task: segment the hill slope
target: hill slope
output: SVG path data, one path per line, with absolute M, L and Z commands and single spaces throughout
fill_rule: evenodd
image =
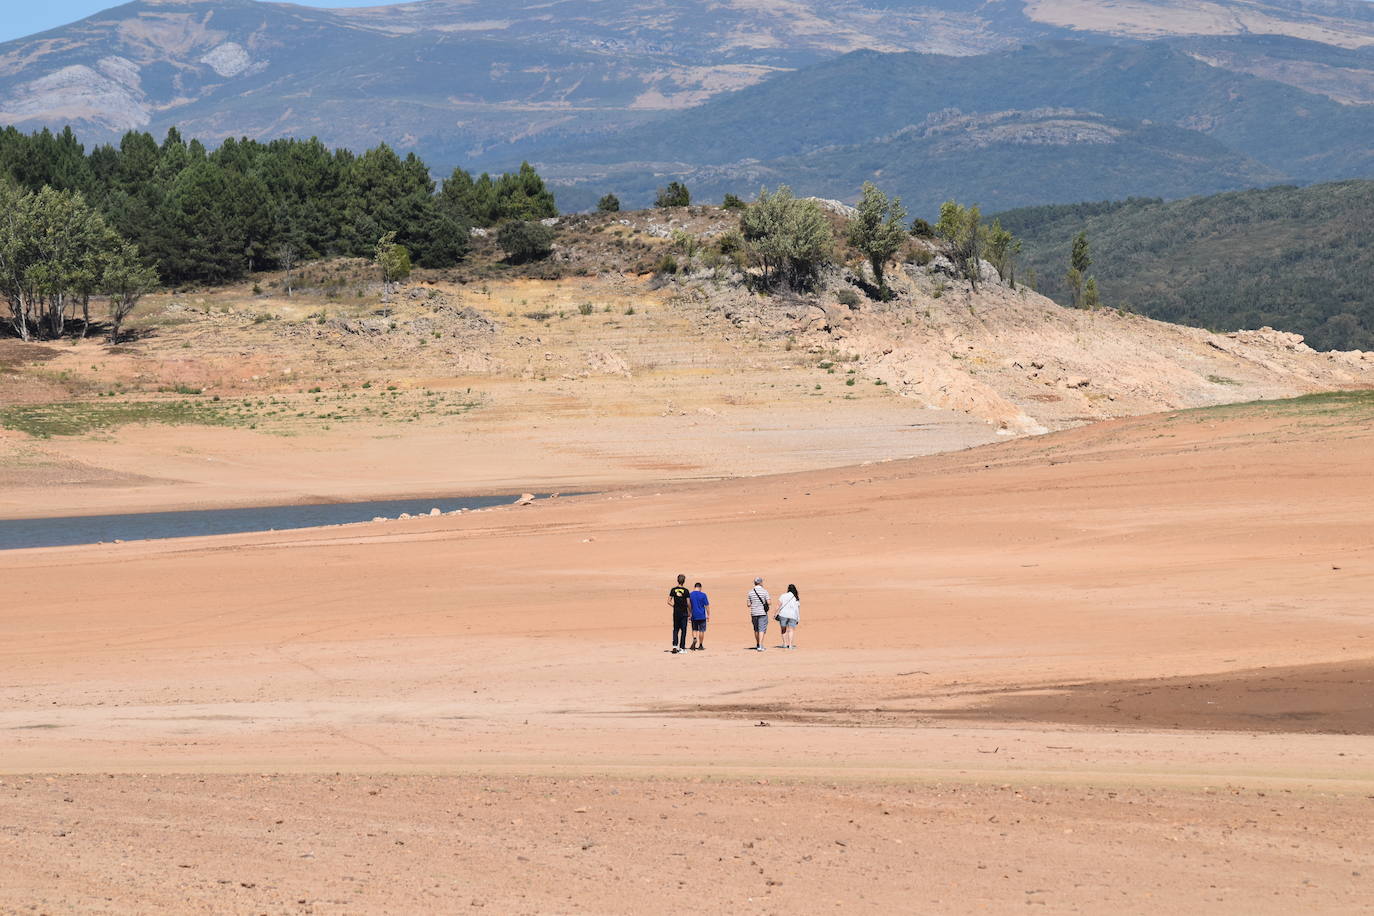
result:
M 1350 181 L 1304 188 L 1280 187 L 1165 203 L 1153 201 L 1033 208 L 1001 214 L 1003 224 L 1025 240 L 1025 261 L 1038 272 L 1040 289 L 1064 302 L 1067 296 L 1062 279 L 1072 235 L 1086 230 L 1093 248 L 1094 268 L 1106 305 L 1124 306 L 1164 320 L 1227 330 L 1268 325 L 1304 334 L 1318 349 L 1374 348 L 1374 292 L 1368 281 L 1374 270 L 1374 181 Z
M 752 294 L 735 268 L 710 257 L 710 241 L 733 228 L 736 214 L 712 208 L 564 218 L 551 262 L 512 269 L 487 239 L 458 271 L 420 272 L 411 287 L 387 295 L 366 261 L 324 262 L 298 269 L 294 297 L 281 296 L 281 276 L 257 275 L 256 284 L 150 297 L 129 343 L 112 349 L 93 338 L 55 347 L 0 341 L 0 515 L 84 514 L 103 509 L 270 503 L 440 493 L 592 490 L 649 480 L 766 474 L 847 465 L 953 449 L 1115 417 L 1374 384 L 1374 354 L 1314 353 L 1295 336 L 1267 330 L 1221 335 L 1125 313 L 1066 309 L 1027 289 L 984 283 L 976 291 L 930 264 L 904 263 L 888 274 L 898 296 L 888 303 L 849 299 L 855 277 L 836 267 L 816 293 L 797 297 Z M 672 277 L 635 276 L 631 268 L 673 250 L 685 270 Z M 691 257 L 670 236 L 676 230 L 699 239 Z

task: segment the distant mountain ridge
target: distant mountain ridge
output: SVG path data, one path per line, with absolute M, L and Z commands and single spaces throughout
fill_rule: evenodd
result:
M 0 124 L 60 127 L 70 122 L 85 135 L 178 125 L 201 137 L 318 133 L 330 143 L 357 146 L 385 138 L 402 145 L 441 142 L 454 150 L 527 135 L 573 121 L 591 126 L 639 123 L 656 111 L 678 109 L 784 71 L 860 48 L 974 54 L 1059 31 L 1030 21 L 1017 1 L 868 4 L 860 0 L 757 2 L 741 0 L 709 5 L 691 0 L 562 0 L 553 12 L 544 0 L 431 0 L 385 8 L 326 10 L 252 0 L 135 0 L 62 28 L 0 45 Z
M 1285 180 L 1314 181 L 1367 173 L 1374 94 L 1374 4 L 1340 0 L 1131 0 L 1108 4 L 1078 0 L 586 0 L 429 0 L 385 8 L 326 10 L 254 0 L 135 0 L 68 26 L 0 45 L 0 121 L 28 130 L 72 125 L 86 141 L 112 140 L 130 128 L 160 134 L 173 125 L 212 144 L 226 137 L 318 136 L 330 145 L 362 149 L 383 142 L 420 153 L 443 175 L 454 165 L 505 170 L 530 157 L 558 182 L 564 206 L 587 206 L 604 190 L 624 191 L 627 203 L 643 203 L 656 184 L 681 176 L 709 195 L 787 180 L 812 193 L 851 198 L 865 178 L 875 178 L 923 207 L 949 193 L 1001 207 L 1126 194 L 1185 195 Z M 895 80 L 902 92 L 886 92 L 881 80 Z
M 574 183 L 565 199 L 579 186 L 613 185 L 641 202 L 655 181 L 680 178 L 707 195 L 783 182 L 822 196 L 852 199 L 869 179 L 900 195 L 916 211 L 928 213 L 950 196 L 998 209 L 1045 203 L 1137 195 L 1179 197 L 1286 181 L 1309 181 L 1374 175 L 1374 106 L 1349 106 L 1281 83 L 1211 66 L 1169 43 L 1098 45 L 1062 39 L 974 57 L 856 52 L 772 79 L 605 140 L 568 137 L 523 143 L 519 152 L 542 162 L 548 174 Z

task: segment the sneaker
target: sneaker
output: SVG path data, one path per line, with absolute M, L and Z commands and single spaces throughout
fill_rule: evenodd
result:
M 671 650 L 671 654 L 678 654 L 682 652 L 682 649 L 675 646 Z

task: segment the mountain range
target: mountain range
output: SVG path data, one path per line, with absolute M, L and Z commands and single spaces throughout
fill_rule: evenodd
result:
M 84 139 L 109 140 L 132 128 L 160 133 L 172 125 L 212 143 L 229 136 L 309 136 L 357 149 L 383 142 L 422 154 L 440 174 L 452 167 L 507 168 L 527 157 L 558 185 L 563 207 L 586 207 L 602 192 L 614 189 L 629 204 L 647 202 L 656 185 L 681 178 L 703 196 L 785 182 L 804 192 L 851 199 L 867 178 L 884 184 L 924 212 L 948 195 L 1003 207 L 1134 194 L 1174 197 L 1291 180 L 1303 182 L 1369 175 L 1374 137 L 1374 5 L 1356 0 L 1115 0 L 718 0 L 430 0 L 393 7 L 326 10 L 252 0 L 136 0 L 62 28 L 0 45 L 0 121 L 28 129 L 73 125 Z

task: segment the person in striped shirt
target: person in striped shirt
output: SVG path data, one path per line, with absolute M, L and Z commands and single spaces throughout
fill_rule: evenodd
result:
M 771 596 L 763 587 L 763 577 L 755 577 L 753 588 L 748 592 L 747 601 L 756 642 L 755 651 L 765 651 L 763 640 L 767 630 Z

